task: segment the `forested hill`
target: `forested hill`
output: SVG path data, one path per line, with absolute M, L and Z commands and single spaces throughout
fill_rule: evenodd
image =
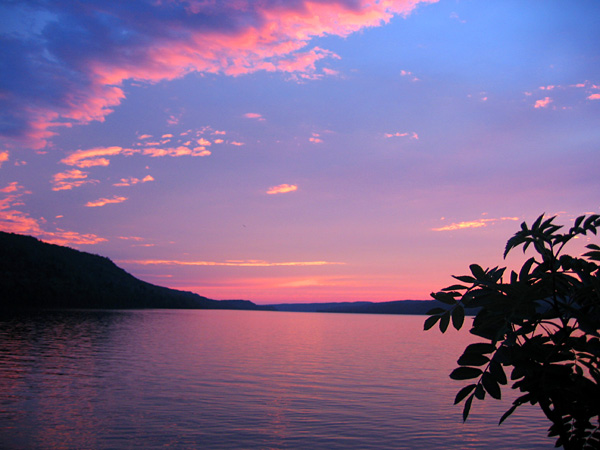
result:
M 0 308 L 5 309 L 36 308 L 89 308 L 100 309 L 143 308 L 166 308 L 272 310 L 273 308 L 256 305 L 249 301 L 238 300 L 220 301 L 209 299 L 190 292 L 185 292 L 158 286 L 139 280 L 114 264 L 110 259 L 66 247 L 44 243 L 33 237 L 10 233 L 0 232 Z

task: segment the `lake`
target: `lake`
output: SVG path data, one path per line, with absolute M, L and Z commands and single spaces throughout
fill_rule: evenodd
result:
M 453 406 L 454 395 L 466 382 L 451 381 L 448 376 L 465 346 L 477 339 L 465 332 L 422 331 L 424 316 L 189 310 L 140 310 L 132 311 L 70 311 L 0 316 L 0 449 L 433 449 L 552 449 L 554 440 L 546 437 L 548 424 L 539 410 L 527 404 L 499 427 L 498 419 L 510 405 L 510 399 L 477 401 L 466 424 L 462 424 L 462 405 Z

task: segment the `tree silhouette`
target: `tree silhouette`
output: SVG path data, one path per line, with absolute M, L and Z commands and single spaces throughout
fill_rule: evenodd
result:
M 577 258 L 562 253 L 565 245 L 574 239 L 590 233 L 595 235 L 600 224 L 600 215 L 579 216 L 568 231 L 561 233 L 562 227 L 554 223 L 555 217 L 545 219 L 542 214 L 530 228 L 524 222 L 519 230 L 507 243 L 503 257 L 521 245 L 524 253 L 531 248 L 536 254 L 525 262 L 518 273 L 512 271 L 506 283 L 503 278 L 506 268 L 485 269 L 476 264 L 470 265 L 471 275 L 453 277 L 461 282 L 430 295 L 449 307 L 432 309 L 423 327 L 427 330 L 439 322 L 439 328 L 443 334 L 451 322 L 457 330 L 463 326 L 466 308 L 478 308 L 470 332 L 486 341 L 468 345 L 457 362 L 459 366 L 449 375 L 454 380 L 470 380 L 456 395 L 455 405 L 464 401 L 463 420 L 467 420 L 473 399 L 483 400 L 487 394 L 496 399 L 501 399 L 501 387 L 508 384 L 505 368 L 511 369 L 512 389 L 518 389 L 521 394 L 501 418 L 500 424 L 520 406 L 526 403 L 539 406 L 550 421 L 549 436 L 557 437 L 556 445 L 567 449 L 600 448 L 600 266 L 600 246 L 593 244 L 587 245 L 588 252 Z

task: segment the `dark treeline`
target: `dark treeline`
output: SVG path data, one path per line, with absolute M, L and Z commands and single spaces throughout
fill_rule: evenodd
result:
M 0 309 L 79 308 L 108 309 L 139 308 L 239 309 L 273 309 L 242 300 L 216 301 L 190 292 L 180 291 L 158 286 L 139 280 L 114 264 L 110 259 L 66 247 L 44 243 L 33 237 L 10 233 L 0 232 Z

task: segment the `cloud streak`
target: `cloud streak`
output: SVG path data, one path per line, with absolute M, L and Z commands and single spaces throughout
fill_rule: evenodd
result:
M 88 173 L 77 169 L 67 170 L 67 171 L 58 173 L 53 176 L 52 181 L 53 187 L 51 188 L 55 191 L 70 190 L 88 183 L 95 183 L 99 181 L 97 180 L 87 179 Z
M 266 193 L 271 195 L 278 194 L 287 193 L 295 191 L 298 189 L 298 185 L 280 184 L 282 185 L 273 186 L 268 189 Z
M 116 204 L 121 203 L 127 200 L 127 197 L 118 196 L 114 196 L 111 198 L 101 198 L 97 200 L 88 202 L 84 205 L 87 207 L 100 207 L 104 206 L 108 204 Z
M 115 186 L 123 187 L 130 186 L 140 183 L 144 183 L 152 181 L 154 181 L 154 179 L 151 175 L 147 175 L 147 176 L 141 179 L 133 177 L 120 179 L 120 182 L 112 184 Z
M 346 36 L 362 29 L 387 23 L 394 15 L 407 15 L 419 4 L 437 0 L 391 0 L 376 2 L 368 0 L 291 0 L 287 2 L 213 1 L 188 1 L 150 2 L 132 0 L 125 3 L 94 0 L 81 3 L 58 0 L 50 2 L 14 2 L 3 6 L 8 21 L 18 21 L 22 17 L 35 18 L 28 23 L 16 23 L 12 28 L 0 34 L 0 47 L 8 50 L 0 53 L 0 63 L 4 69 L 0 81 L 4 87 L 0 100 L 1 122 L 0 134 L 7 142 L 25 144 L 33 148 L 43 148 L 58 128 L 104 120 L 125 98 L 123 83 L 127 80 L 151 83 L 178 78 L 191 72 L 218 73 L 234 76 L 260 71 L 281 72 L 295 75 L 298 79 L 317 78 L 323 73 L 316 65 L 318 61 L 339 58 L 333 52 L 318 47 L 307 48 L 313 38 L 328 35 Z
M 466 221 L 455 223 L 445 226 L 431 229 L 434 231 L 450 231 L 466 229 L 487 227 L 488 225 L 493 224 L 500 221 L 517 221 L 520 219 L 517 217 L 504 217 L 498 218 L 481 219 L 470 221 Z
M 126 264 L 149 265 L 187 266 L 214 266 L 237 267 L 270 267 L 293 266 L 314 266 L 337 265 L 345 265 L 345 263 L 339 262 L 317 261 L 283 262 L 271 262 L 260 260 L 234 260 L 221 262 L 209 261 L 191 261 L 169 260 L 120 260 L 119 263 Z
M 133 150 L 126 149 L 116 146 L 111 147 L 102 147 L 85 150 L 78 150 L 60 161 L 62 163 L 71 166 L 75 166 L 81 168 L 87 168 L 97 166 L 107 166 L 111 163 L 107 156 L 113 156 L 121 154 L 121 153 L 130 154 L 134 152 Z

